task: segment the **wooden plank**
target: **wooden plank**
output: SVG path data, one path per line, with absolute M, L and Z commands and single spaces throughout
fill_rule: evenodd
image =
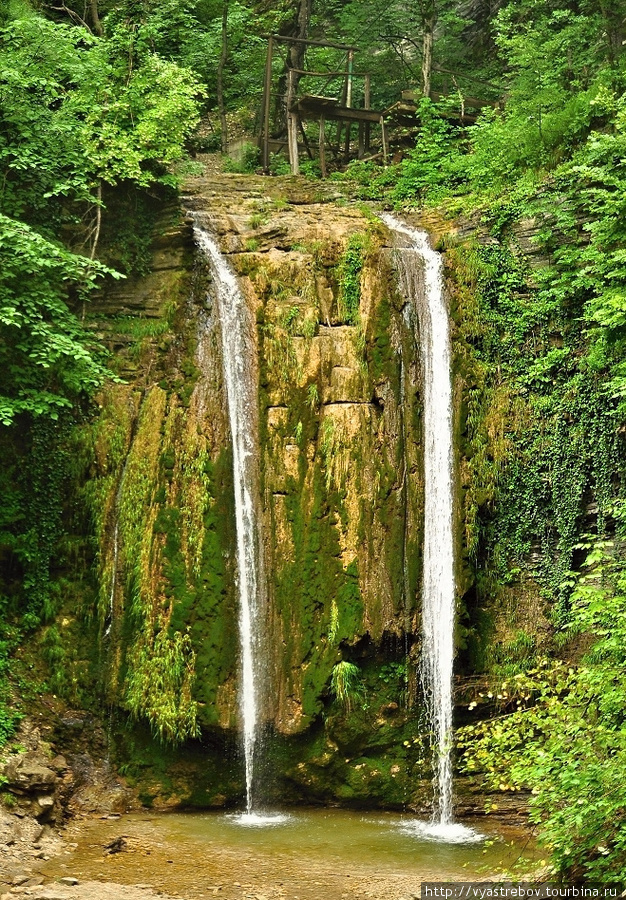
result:
M 364 85 L 364 106 L 367 111 L 371 108 L 371 76 L 367 75 Z M 369 122 L 364 122 L 364 153 L 370 153 L 370 126 Z
M 271 39 L 276 42 L 284 43 L 288 44 L 293 43 L 298 43 L 312 46 L 325 47 L 349 51 L 359 51 L 358 47 L 331 42 L 314 40 L 273 34 L 269 35 L 260 35 L 264 39 Z
M 338 71 L 328 71 L 318 72 L 293 68 L 293 71 L 300 75 L 305 76 L 317 77 L 321 78 L 328 77 L 344 77 L 346 74 L 346 70 Z M 361 78 L 366 79 L 370 77 L 369 73 L 353 72 L 351 73 L 353 78 Z
M 323 111 L 327 120 L 360 121 L 378 124 L 380 122 L 381 112 L 372 110 L 356 109 L 330 104 L 318 104 L 314 102 L 308 102 L 306 98 L 301 98 L 295 102 L 294 107 L 301 114 L 306 117 L 307 114 L 312 114 L 316 117 Z
M 319 152 L 321 173 L 324 178 L 327 176 L 325 152 L 325 119 L 324 114 L 321 114 L 319 122 Z
M 316 105 L 322 107 L 339 106 L 339 99 L 335 97 L 329 97 L 321 95 L 314 95 L 306 94 L 296 99 L 296 105 L 300 108 L 304 105 Z
M 348 62 L 347 85 L 347 89 L 346 106 L 351 108 L 352 104 L 352 89 L 353 71 L 353 67 L 354 51 L 350 50 L 348 53 Z
M 294 108 L 295 84 L 295 74 L 292 69 L 289 69 L 287 75 L 288 80 L 287 89 L 287 128 L 289 159 L 292 175 L 299 175 L 299 160 L 297 134 L 297 128 L 298 116 L 297 112 Z
M 309 159 L 313 160 L 313 156 L 308 139 L 304 126 L 302 119 L 298 116 L 298 124 L 299 128 L 305 148 L 307 152 Z
M 288 147 L 286 139 L 282 139 L 270 138 L 268 142 L 269 149 L 270 153 L 274 153 L 287 151 Z
M 463 101 L 466 106 L 479 109 L 484 108 L 500 109 L 502 104 L 501 101 L 494 101 L 471 97 L 463 97 Z M 403 101 L 410 101 L 417 102 L 422 99 L 422 93 L 417 89 L 401 90 L 401 96 Z M 450 96 L 439 92 L 430 91 L 430 99 L 437 102 L 443 99 L 450 99 Z
M 348 70 L 346 80 L 346 94 L 345 107 L 352 108 L 352 75 L 354 54 L 353 51 L 348 51 Z M 346 125 L 346 130 L 344 148 L 344 160 L 346 164 L 349 160 L 350 142 L 350 136 L 351 124 L 349 120 Z
M 273 49 L 273 42 L 271 38 L 268 41 L 268 45 L 264 81 L 263 108 L 263 170 L 264 174 L 269 175 L 269 140 L 270 118 L 271 92 L 272 67 Z
M 386 127 L 385 123 L 384 116 L 380 115 L 380 122 L 382 138 L 382 152 L 384 164 L 387 165 L 388 159 L 388 143 L 387 138 Z
M 351 136 L 350 138 L 351 124 L 349 120 L 346 125 L 346 129 L 344 147 L 344 160 L 346 164 L 349 161 L 350 143 Z

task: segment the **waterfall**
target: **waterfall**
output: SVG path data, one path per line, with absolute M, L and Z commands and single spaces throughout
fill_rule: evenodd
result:
M 453 513 L 451 357 L 448 314 L 444 297 L 441 256 L 429 247 L 427 234 L 408 227 L 386 213 L 381 218 L 405 245 L 397 249 L 397 268 L 403 293 L 416 307 L 419 326 L 423 373 L 424 433 L 424 535 L 422 591 L 424 644 L 423 657 L 423 675 L 436 752 L 436 810 L 434 821 L 444 826 L 452 822 L 452 774 L 451 751 L 452 727 L 452 691 L 455 601 Z
M 258 644 L 260 627 L 261 597 L 260 538 L 256 504 L 258 493 L 257 385 L 253 366 L 254 352 L 252 343 L 255 325 L 234 273 L 222 255 L 215 241 L 203 228 L 196 226 L 194 230 L 196 241 L 208 260 L 214 279 L 221 329 L 223 369 L 232 442 L 237 552 L 237 575 L 239 598 L 239 621 L 242 669 L 240 699 L 242 715 L 246 789 L 246 813 L 253 816 L 254 780 L 254 757 L 259 725 L 259 690 L 260 678 Z
M 117 572 L 119 553 L 119 523 L 116 519 L 114 530 L 113 545 L 113 552 L 112 575 L 109 599 L 108 620 L 108 624 L 105 631 L 105 637 L 108 637 L 111 633 L 114 617 L 115 596 L 117 583 Z
M 115 519 L 113 538 L 113 553 L 111 583 L 109 597 L 108 611 L 105 621 L 106 628 L 104 634 L 105 637 L 110 637 L 114 623 L 115 611 L 115 603 L 118 579 L 117 581 L 119 558 L 119 513 L 129 457 L 129 452 L 128 450 L 126 456 L 119 480 L 113 507 L 113 512 Z

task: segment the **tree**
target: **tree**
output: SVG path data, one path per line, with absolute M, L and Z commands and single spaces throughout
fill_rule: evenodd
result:
M 0 361 L 5 376 L 0 421 L 10 425 L 19 414 L 56 417 L 60 408 L 93 391 L 106 374 L 97 351 L 67 304 L 84 300 L 107 269 L 94 262 L 102 204 L 101 185 L 130 181 L 140 186 L 173 182 L 167 167 L 182 155 L 184 139 L 197 120 L 197 85 L 191 73 L 145 49 L 132 48 L 132 35 L 119 29 L 106 42 L 80 26 L 55 24 L 33 14 L 15 19 L 0 30 L 0 250 L 4 262 L 0 273 L 1 335 Z M 74 256 L 60 241 L 61 228 L 69 226 L 86 253 Z
M 217 97 L 220 120 L 221 146 L 222 153 L 226 153 L 228 149 L 228 131 L 224 95 L 224 72 L 228 55 L 228 0 L 224 0 L 222 14 L 221 43 L 221 49 L 220 58 L 217 70 Z
M 437 0 L 418 0 L 418 5 L 421 23 L 422 37 L 422 63 L 421 67 L 422 77 L 422 90 L 424 97 L 429 97 L 431 88 L 431 79 L 433 60 L 433 46 L 435 30 L 438 16 L 438 7 Z
M 21 415 L 42 416 L 57 419 L 61 409 L 88 395 L 100 384 L 107 373 L 97 347 L 67 306 L 68 292 L 73 292 L 77 299 L 88 294 L 98 279 L 110 271 L 100 264 L 73 254 L 44 238 L 27 225 L 0 214 L 0 368 L 5 375 L 0 400 L 0 423 L 10 426 Z

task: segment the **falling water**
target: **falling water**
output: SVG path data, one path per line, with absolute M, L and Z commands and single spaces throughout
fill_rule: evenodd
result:
M 113 510 L 115 521 L 113 537 L 113 553 L 111 583 L 109 597 L 109 602 L 106 620 L 106 627 L 104 636 L 108 638 L 111 634 L 114 622 L 115 612 L 115 603 L 118 580 L 119 550 L 119 513 L 122 495 L 129 458 L 127 453 L 120 477 L 114 501 Z
M 257 647 L 260 625 L 260 596 L 261 592 L 259 524 L 256 512 L 257 480 L 256 467 L 258 458 L 256 424 L 257 395 L 253 369 L 250 362 L 253 357 L 251 346 L 254 323 L 236 279 L 213 238 L 202 228 L 197 226 L 194 230 L 197 243 L 208 259 L 215 283 L 221 328 L 223 367 L 232 442 L 236 524 L 238 584 L 240 605 L 239 622 L 242 660 L 241 701 L 245 766 L 247 816 L 257 818 L 253 812 L 253 767 L 259 720 L 259 672 Z
M 105 631 L 105 637 L 109 636 L 111 632 L 114 618 L 115 597 L 117 582 L 117 573 L 119 554 L 119 524 L 117 520 L 114 527 L 113 546 L 113 552 L 112 575 L 109 599 L 108 620 L 108 624 Z
M 451 362 L 448 315 L 444 298 L 440 255 L 431 249 L 425 232 L 413 230 L 386 213 L 382 220 L 409 245 L 397 249 L 397 267 L 405 296 L 415 303 L 418 315 L 424 382 L 424 472 L 425 492 L 423 570 L 424 679 L 436 745 L 437 810 L 434 819 L 441 827 L 452 823 L 452 769 L 451 762 L 453 641 L 455 606 L 452 467 L 452 411 Z

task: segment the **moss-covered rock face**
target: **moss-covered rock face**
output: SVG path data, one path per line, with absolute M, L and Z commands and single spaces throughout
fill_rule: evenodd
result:
M 304 192 L 300 181 L 223 176 L 194 180 L 186 205 L 216 236 L 238 277 L 257 324 L 250 365 L 258 371 L 262 535 L 268 602 L 263 651 L 267 672 L 263 701 L 267 795 L 383 806 L 419 803 L 430 776 L 420 732 L 417 686 L 422 485 L 420 371 L 414 323 L 405 300 L 397 294 L 386 230 L 365 211 Z M 132 723 L 117 747 L 118 760 L 147 803 L 207 805 L 231 802 L 243 793 L 241 766 L 228 749 L 237 740 L 239 648 L 231 449 L 222 376 L 220 328 L 208 267 L 194 252 L 191 229 L 173 208 L 157 224 L 152 270 L 139 280 L 114 287 L 93 308 L 93 323 L 112 348 L 126 383 L 110 385 L 99 399 L 99 415 L 76 435 L 81 506 L 89 512 L 94 537 L 96 586 L 90 629 L 98 650 L 91 667 L 103 684 L 102 699 Z
M 386 230 L 365 211 L 330 203 L 323 197 L 302 197 L 302 186 L 285 179 L 258 182 L 259 195 L 249 188 L 234 198 L 235 179 L 196 180 L 188 202 L 199 221 L 216 234 L 254 311 L 257 324 L 262 531 L 269 603 L 266 636 L 267 685 L 264 716 L 273 732 L 283 736 L 274 740 L 280 792 L 369 803 L 400 803 L 400 772 L 407 773 L 403 741 L 395 740 L 404 728 L 415 731 L 415 715 L 406 696 L 391 728 L 380 710 L 388 702 L 379 670 L 390 662 L 380 648 L 395 641 L 398 664 L 411 667 L 411 688 L 415 688 L 415 654 L 407 655 L 417 635 L 421 494 L 419 364 L 414 325 L 403 298 L 397 296 Z M 338 716 L 355 730 L 350 760 L 373 753 L 371 763 L 354 769 L 333 733 Z M 338 689 L 338 675 L 347 663 L 355 670 L 356 697 L 346 701 Z M 326 758 L 325 744 L 336 747 L 333 766 L 323 765 L 325 789 L 320 788 L 319 759 Z M 384 749 L 377 747 L 375 717 L 386 723 Z M 370 767 L 383 788 L 374 790 L 366 774 Z

